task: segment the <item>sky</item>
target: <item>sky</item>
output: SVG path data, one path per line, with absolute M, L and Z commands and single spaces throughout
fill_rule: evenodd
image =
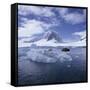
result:
M 18 8 L 18 37 L 21 38 L 29 38 L 35 36 L 35 35 L 40 36 L 44 34 L 45 32 L 50 31 L 54 31 L 58 32 L 59 35 L 62 39 L 63 40 L 67 42 L 73 41 L 77 41 L 80 38 L 85 34 L 86 34 L 86 10 L 82 8 L 83 9 L 79 8 L 75 8 L 59 7 L 53 7 L 39 6 L 23 5 L 19 5 Z

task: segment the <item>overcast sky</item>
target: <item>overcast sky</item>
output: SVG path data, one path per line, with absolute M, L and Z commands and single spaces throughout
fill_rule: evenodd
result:
M 59 36 L 63 38 L 64 41 L 72 41 L 79 40 L 77 39 L 84 35 L 86 31 L 86 11 L 85 9 L 77 8 L 71 8 L 57 7 L 53 7 L 37 6 L 23 5 L 19 5 L 18 8 L 18 34 L 19 32 L 18 37 L 30 37 L 34 35 L 41 35 L 47 31 L 49 30 L 58 32 Z

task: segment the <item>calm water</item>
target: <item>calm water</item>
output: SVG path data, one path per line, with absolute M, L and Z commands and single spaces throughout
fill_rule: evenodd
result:
M 44 63 L 36 62 L 32 61 L 28 56 L 27 58 L 27 52 L 31 49 L 27 48 L 19 48 L 18 53 L 18 83 L 19 85 L 34 84 L 40 84 L 53 83 L 57 83 L 72 82 L 79 82 L 86 81 L 86 49 L 84 48 L 74 48 L 70 49 L 70 56 L 72 57 L 72 61 L 66 61 L 62 62 L 58 61 L 54 63 Z

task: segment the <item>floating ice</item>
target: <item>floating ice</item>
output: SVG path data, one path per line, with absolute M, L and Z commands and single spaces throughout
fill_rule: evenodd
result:
M 72 61 L 72 57 L 68 54 L 70 53 L 63 52 L 57 49 L 52 50 L 51 48 L 50 52 L 48 49 L 33 49 L 35 48 L 31 49 L 31 50 L 27 52 L 27 57 L 31 59 L 30 60 L 37 62 L 50 63 L 54 63 L 58 61 L 62 62 L 67 61 Z

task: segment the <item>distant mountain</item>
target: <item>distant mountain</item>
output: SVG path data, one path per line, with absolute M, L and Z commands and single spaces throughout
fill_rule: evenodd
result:
M 24 42 L 26 43 L 30 43 L 35 42 L 41 39 L 41 37 L 39 36 L 31 36 L 33 37 L 24 38 Z
M 32 43 L 36 42 L 40 40 L 40 41 L 44 39 L 44 40 L 49 41 L 54 40 L 54 43 L 61 43 L 62 41 L 62 40 L 58 34 L 57 32 L 53 31 L 48 31 L 43 34 L 41 35 L 43 36 L 37 35 L 35 35 L 27 38 L 23 38 L 23 42 L 26 43 Z
M 80 38 L 81 42 L 82 40 L 86 41 L 86 34 L 84 35 Z
M 43 35 L 43 39 L 46 39 L 47 41 L 54 40 L 57 42 L 55 43 L 61 43 L 62 41 L 62 40 L 58 34 L 57 32 L 53 31 L 48 31 Z
M 35 46 L 50 46 L 48 47 L 52 46 L 55 47 L 59 46 L 63 46 L 66 47 L 64 46 L 69 47 L 67 46 L 76 47 L 80 46 L 78 47 L 85 46 L 86 46 L 86 34 L 83 34 L 82 36 L 78 41 L 74 42 L 63 42 L 62 38 L 60 36 L 57 32 L 53 31 L 49 31 L 45 32 L 42 36 L 35 36 L 35 37 L 22 40 L 19 42 L 19 47 L 29 47 L 34 45 Z

